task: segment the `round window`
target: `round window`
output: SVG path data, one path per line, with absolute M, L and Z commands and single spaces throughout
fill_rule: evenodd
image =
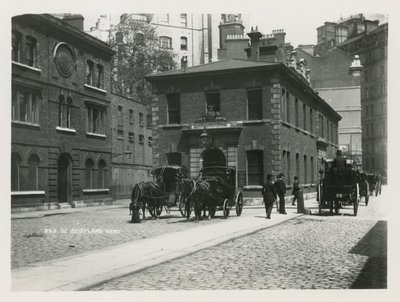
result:
M 54 54 L 54 60 L 57 68 L 59 72 L 62 76 L 67 78 L 71 76 L 73 72 L 76 68 L 76 58 L 75 54 L 73 50 L 70 46 L 65 43 L 60 43 L 55 47 Z

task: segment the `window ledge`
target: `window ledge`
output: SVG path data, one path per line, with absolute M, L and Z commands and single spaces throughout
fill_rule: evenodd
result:
M 76 130 L 71 128 L 66 128 L 58 126 L 56 128 L 57 132 L 58 131 L 70 133 L 76 133 Z
M 103 189 L 84 189 L 82 190 L 84 194 L 85 193 L 108 193 L 109 191 L 109 189 L 105 188 Z
M 172 128 L 170 129 L 175 128 L 182 128 L 183 125 L 181 124 L 167 124 L 165 125 L 161 125 L 160 127 L 165 129 Z
M 26 122 L 14 120 L 13 119 L 12 124 L 27 126 L 36 128 L 40 128 L 40 125 L 35 123 Z
M 25 69 L 28 69 L 36 72 L 41 73 L 41 69 L 39 68 L 38 68 L 28 65 L 18 62 L 14 61 L 11 62 L 13 63 L 11 64 L 16 65 Z
M 92 133 L 89 132 L 85 133 L 89 136 L 90 136 L 98 138 L 106 138 L 106 135 L 102 134 Z
M 260 185 L 247 185 L 243 187 L 243 189 L 248 190 L 261 190 L 262 188 L 262 186 Z
M 105 94 L 108 92 L 106 90 L 98 88 L 94 86 L 86 84 L 84 84 L 84 87 L 89 89 Z
M 26 196 L 30 195 L 28 196 L 35 195 L 45 195 L 45 191 L 40 190 L 36 190 L 34 191 L 12 191 L 11 194 L 13 196 Z
M 262 120 L 249 120 L 243 121 L 243 125 L 250 124 L 261 124 L 266 123 L 266 121 L 261 119 Z

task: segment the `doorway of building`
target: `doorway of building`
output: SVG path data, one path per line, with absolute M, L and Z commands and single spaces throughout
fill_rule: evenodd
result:
M 67 203 L 70 201 L 71 189 L 71 177 L 72 173 L 71 168 L 72 170 L 71 160 L 69 154 L 65 153 L 64 153 L 62 154 L 61 154 L 58 160 L 58 202 L 61 203 Z
M 222 150 L 221 150 L 217 148 L 213 149 L 207 149 L 203 152 L 201 156 L 203 165 L 203 169 L 204 168 L 215 166 L 220 166 L 225 167 L 226 165 L 226 159 L 225 155 Z

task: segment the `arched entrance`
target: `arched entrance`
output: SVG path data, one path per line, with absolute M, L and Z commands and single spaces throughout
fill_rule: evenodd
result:
M 61 203 L 66 203 L 70 201 L 71 197 L 71 185 L 72 165 L 70 155 L 66 153 L 62 153 L 64 154 L 61 154 L 58 160 L 58 202 Z
M 226 159 L 225 155 L 222 150 L 221 150 L 217 148 L 212 148 L 214 149 L 207 149 L 202 153 L 201 157 L 204 169 L 205 168 L 213 166 L 226 166 Z

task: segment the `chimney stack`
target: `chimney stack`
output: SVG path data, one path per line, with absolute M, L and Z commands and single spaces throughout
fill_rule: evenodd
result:
M 78 14 L 69 14 L 65 16 L 64 16 L 62 20 L 75 27 L 82 31 L 84 30 L 84 18 L 82 15 Z

